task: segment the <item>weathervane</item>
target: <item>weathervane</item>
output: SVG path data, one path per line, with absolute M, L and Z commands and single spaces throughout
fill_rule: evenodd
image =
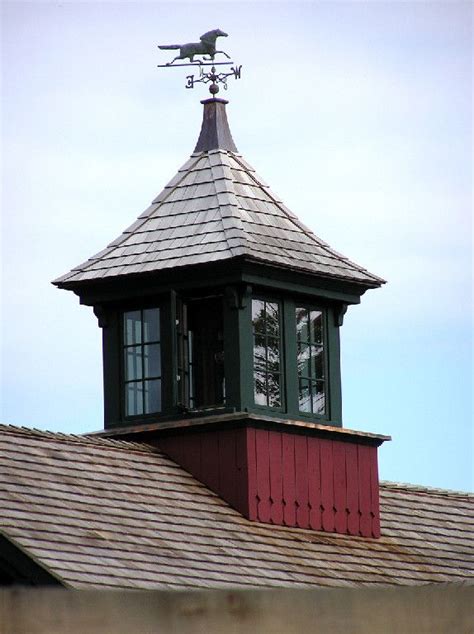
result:
M 215 62 L 214 59 L 216 54 L 222 54 L 230 61 L 230 56 L 224 51 L 216 50 L 216 41 L 218 37 L 226 37 L 229 35 L 219 29 L 214 29 L 202 35 L 199 42 L 169 45 L 157 45 L 160 50 L 179 50 L 179 54 L 170 62 L 157 66 L 161 68 L 168 68 L 174 66 L 195 66 L 199 67 L 199 75 L 197 79 L 194 74 L 186 76 L 187 82 L 185 87 L 189 89 L 194 87 L 197 83 L 211 84 L 208 89 L 213 96 L 219 92 L 219 88 L 218 84 L 222 84 L 225 90 L 227 90 L 227 79 L 232 76 L 236 79 L 241 78 L 241 66 L 236 66 L 233 61 Z M 217 72 L 216 66 L 227 66 L 231 66 L 230 72 Z M 175 61 L 189 59 L 189 63 L 182 63 L 174 64 Z M 210 72 L 204 72 L 203 67 L 211 66 Z M 197 56 L 203 57 L 201 59 L 193 59 Z

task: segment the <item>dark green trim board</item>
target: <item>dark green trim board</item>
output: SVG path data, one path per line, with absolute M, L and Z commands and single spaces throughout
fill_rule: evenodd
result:
M 104 394 L 104 423 L 106 427 L 121 420 L 122 418 L 122 397 L 121 393 L 120 360 L 120 321 L 118 311 L 110 309 L 107 312 L 107 326 L 103 328 L 102 336 L 103 340 L 103 372 Z
M 342 426 L 342 400 L 341 377 L 340 352 L 340 329 L 337 323 L 337 316 L 339 313 L 339 307 L 328 309 L 327 316 L 327 349 L 326 358 L 328 377 L 327 383 L 329 399 L 328 400 L 330 408 L 329 413 L 330 419 L 335 425 L 338 424 Z
M 298 412 L 298 381 L 297 358 L 296 331 L 295 302 L 290 299 L 283 302 L 283 335 L 284 357 L 286 371 L 285 376 L 286 398 L 287 412 L 295 414 Z
M 0 534 L 0 586 L 12 585 L 33 586 L 62 586 L 61 581 L 54 576 L 36 562 L 33 558 L 28 555 L 15 544 L 4 536 Z

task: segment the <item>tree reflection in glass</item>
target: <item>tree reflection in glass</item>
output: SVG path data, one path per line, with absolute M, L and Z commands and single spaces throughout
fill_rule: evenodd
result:
M 281 407 L 281 372 L 280 363 L 281 353 L 279 303 L 253 299 L 252 304 L 252 317 L 254 340 L 254 396 L 256 404 L 272 407 Z
M 323 315 L 322 311 L 310 309 L 305 307 L 296 307 L 297 364 L 299 381 L 299 411 L 321 415 L 325 413 L 325 374 L 323 330 Z

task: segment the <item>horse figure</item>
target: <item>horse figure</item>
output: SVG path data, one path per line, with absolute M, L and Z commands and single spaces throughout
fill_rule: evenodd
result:
M 183 60 L 188 58 L 191 63 L 193 63 L 195 55 L 209 55 L 209 60 L 213 61 L 216 54 L 221 53 L 230 59 L 229 55 L 223 51 L 216 51 L 216 39 L 219 37 L 226 37 L 229 35 L 219 29 L 215 29 L 205 33 L 200 38 L 200 42 L 183 44 L 184 45 L 159 45 L 158 48 L 162 50 L 172 50 L 179 49 L 180 54 L 167 64 L 168 66 L 177 60 Z M 199 59 L 197 63 L 202 63 Z

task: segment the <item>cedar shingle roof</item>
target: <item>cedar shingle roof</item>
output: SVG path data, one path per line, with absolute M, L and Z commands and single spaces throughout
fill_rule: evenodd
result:
M 251 260 L 362 284 L 365 287 L 377 287 L 384 281 L 333 250 L 298 219 L 268 187 L 236 150 L 230 135 L 223 106 L 209 100 L 197 149 L 191 157 L 139 218 L 106 248 L 55 281 L 56 285 L 68 287 L 77 282 L 151 272 L 178 267 L 227 260 L 240 256 Z M 213 142 L 206 143 L 206 134 Z
M 259 524 L 248 521 L 159 451 L 144 444 L 98 438 L 56 434 L 0 425 L 0 533 L 12 541 L 67 586 L 75 588 L 186 588 L 272 586 L 351 586 L 365 584 L 414 584 L 467 580 L 474 573 L 474 495 L 388 483 L 381 484 L 382 537 L 376 540 Z

